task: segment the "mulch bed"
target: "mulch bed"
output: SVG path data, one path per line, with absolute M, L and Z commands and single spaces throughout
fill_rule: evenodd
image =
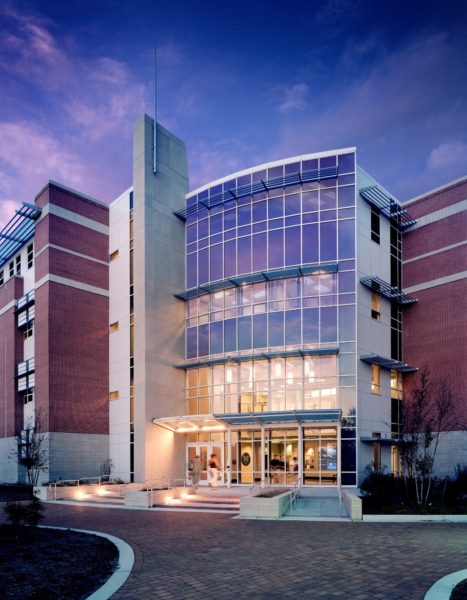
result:
M 76 600 L 86 598 L 104 583 L 114 571 L 118 563 L 118 550 L 109 540 L 97 536 L 66 530 L 56 530 L 43 528 L 17 527 L 10 525 L 0 525 L 0 552 L 1 598 L 5 600 Z
M 467 598 L 467 580 L 465 580 L 456 585 L 451 594 L 450 599 L 451 600 L 466 600 Z

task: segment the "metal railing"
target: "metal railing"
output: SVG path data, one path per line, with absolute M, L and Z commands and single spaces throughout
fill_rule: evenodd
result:
M 57 498 L 57 487 L 66 487 L 66 484 L 69 484 L 68 487 L 77 486 L 75 487 L 80 487 L 80 485 L 86 485 L 93 480 L 97 480 L 98 486 L 108 482 L 108 476 L 95 476 L 93 477 L 83 477 L 78 479 L 74 479 L 60 480 L 55 482 L 49 483 L 49 489 L 54 489 L 54 500 L 58 499 Z

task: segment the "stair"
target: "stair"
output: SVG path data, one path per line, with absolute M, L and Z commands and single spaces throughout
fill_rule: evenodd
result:
M 182 499 L 180 498 L 172 500 L 169 506 L 172 509 L 185 509 L 194 510 L 202 512 L 223 512 L 231 514 L 237 514 L 240 510 L 240 497 L 225 495 L 221 493 L 218 496 L 216 491 L 209 493 L 199 492 L 195 494 L 189 495 Z M 165 504 L 163 508 L 169 508 Z

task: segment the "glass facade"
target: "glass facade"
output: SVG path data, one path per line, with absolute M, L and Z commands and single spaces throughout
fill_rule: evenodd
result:
M 195 292 L 186 303 L 186 357 L 188 361 L 207 360 L 214 361 L 212 365 L 189 368 L 186 375 L 186 415 L 200 415 L 342 408 L 341 439 L 342 465 L 348 485 L 355 483 L 356 354 L 355 187 L 355 154 L 344 153 L 308 159 L 267 168 L 259 168 L 188 196 L 186 210 L 186 288 Z M 319 432 L 305 443 L 304 452 L 317 452 L 317 463 L 307 482 L 321 482 L 324 470 L 332 480 L 337 471 L 324 466 L 325 453 L 331 466 L 337 462 L 336 440 L 322 445 Z M 252 473 L 237 470 L 236 479 L 256 479 L 261 459 L 252 451 Z M 334 349 L 336 354 L 321 356 L 287 356 L 288 351 Z M 225 363 L 225 357 L 254 353 L 254 359 Z M 234 278 L 261 273 L 261 281 L 238 283 Z M 261 352 L 285 352 L 284 358 L 261 358 Z M 257 432 L 246 442 L 253 448 L 258 443 Z M 284 482 L 296 476 L 284 466 Z M 300 267 L 317 266 L 313 273 L 301 272 Z M 280 272 L 291 267 L 298 268 L 294 274 Z M 204 286 L 213 284 L 219 289 L 202 290 Z M 238 432 L 238 444 L 242 445 L 242 433 Z M 315 180 L 308 179 L 316 169 Z M 216 359 L 223 359 L 223 364 L 215 364 Z M 268 441 L 274 432 L 267 430 Z

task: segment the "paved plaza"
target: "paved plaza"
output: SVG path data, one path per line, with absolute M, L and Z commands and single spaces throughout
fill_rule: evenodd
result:
M 273 600 L 287 598 L 368 600 L 422 600 L 426 591 L 435 581 L 448 573 L 467 568 L 467 524 L 406 523 L 396 524 L 336 522 L 256 521 L 233 519 L 229 515 L 180 512 L 147 511 L 47 504 L 45 524 L 95 530 L 118 536 L 130 544 L 135 551 L 135 566 L 126 583 L 113 598 L 118 599 L 194 599 L 261 598 Z

